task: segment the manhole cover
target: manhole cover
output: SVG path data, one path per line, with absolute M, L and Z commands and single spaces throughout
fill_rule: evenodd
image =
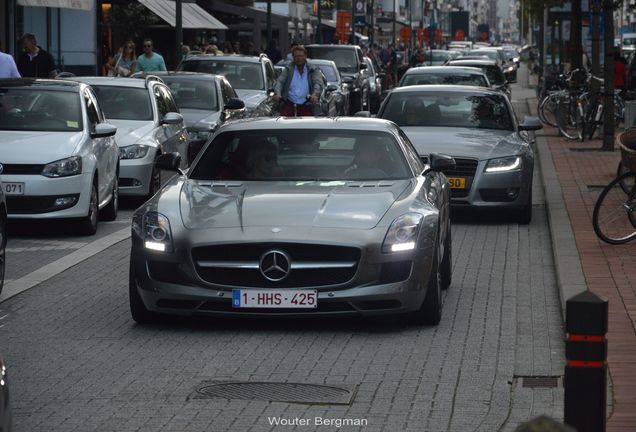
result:
M 558 387 L 559 381 L 560 376 L 526 376 L 522 377 L 522 387 L 529 388 L 554 388 Z
M 255 382 L 228 382 L 208 381 L 200 384 L 196 389 L 193 398 L 200 399 L 216 398 L 231 399 L 256 400 L 311 404 L 333 404 L 348 405 L 352 402 L 357 386 L 353 385 L 349 386 L 337 385 L 339 386 L 295 383 Z

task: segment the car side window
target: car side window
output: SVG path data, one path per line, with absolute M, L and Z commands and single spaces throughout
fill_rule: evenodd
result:
M 83 94 L 84 96 L 84 100 L 86 108 L 88 119 L 90 123 L 90 130 L 94 130 L 96 124 L 100 123 L 100 119 L 97 107 L 94 99 L 86 89 Z
M 156 101 L 160 119 L 164 117 L 169 112 L 169 108 L 165 99 L 162 93 L 160 86 L 155 86 L 154 89 L 154 96 Z

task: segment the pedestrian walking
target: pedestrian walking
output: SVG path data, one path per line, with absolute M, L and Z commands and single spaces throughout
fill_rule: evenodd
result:
M 269 41 L 267 49 L 264 52 L 273 63 L 273 64 L 277 64 L 282 58 L 282 54 L 280 50 L 277 46 L 277 41 L 273 39 Z
M 24 51 L 17 59 L 16 65 L 18 70 L 22 77 L 49 78 L 55 77 L 57 73 L 53 56 L 37 45 L 37 41 L 36 36 L 32 33 L 25 33 L 21 39 Z
M 280 115 L 285 116 L 310 116 L 314 115 L 314 106 L 318 103 L 323 87 L 322 75 L 319 67 L 312 65 L 307 60 L 307 53 L 305 47 L 298 45 L 292 50 L 293 58 L 293 62 L 289 64 L 283 69 L 274 86 L 274 95 L 272 99 L 277 102 L 282 102 L 282 106 L 280 109 Z
M 140 55 L 137 59 L 137 67 L 138 71 L 142 72 L 161 71 L 167 71 L 166 66 L 163 57 L 159 54 L 153 51 L 153 40 L 149 38 L 145 38 L 143 42 L 143 49 L 144 53 Z
M 117 55 L 109 60 L 106 66 L 108 76 L 127 77 L 135 73 L 137 66 L 137 62 L 135 44 L 129 39 L 120 49 Z
M 0 78 L 20 78 L 21 76 L 17 69 L 17 67 L 13 57 L 9 54 L 5 53 L 1 51 L 2 47 L 0 44 Z

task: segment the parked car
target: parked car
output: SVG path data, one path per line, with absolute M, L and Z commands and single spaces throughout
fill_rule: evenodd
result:
M 323 115 L 332 116 L 344 116 L 349 114 L 349 98 L 350 96 L 349 85 L 342 80 L 340 73 L 334 62 L 330 60 L 312 59 L 311 63 L 319 67 L 325 80 L 323 91 L 320 98 L 321 111 Z
M 12 414 L 10 404 L 9 382 L 8 375 L 8 370 L 2 357 L 0 354 L 0 432 L 13 432 L 12 421 Z
M 409 69 L 402 78 L 398 86 L 399 87 L 414 85 L 431 85 L 436 84 L 459 85 L 474 85 L 476 86 L 490 88 L 490 83 L 484 72 L 480 68 L 455 66 L 428 66 L 426 67 L 417 67 Z
M 399 125 L 414 145 L 422 158 L 428 158 L 429 153 L 446 152 L 455 158 L 456 167 L 444 171 L 450 182 L 452 193 L 451 203 L 455 206 L 469 206 L 485 208 L 501 208 L 511 210 L 520 223 L 529 223 L 532 215 L 532 185 L 534 157 L 526 135 L 520 131 L 541 129 L 541 123 L 535 118 L 518 123 L 509 99 L 499 92 L 489 89 L 465 86 L 422 86 L 399 87 L 390 93 L 381 108 L 378 117 L 392 121 Z
M 158 76 L 169 86 L 180 112 L 183 116 L 189 137 L 188 155 L 187 160 L 189 165 L 202 147 L 220 125 L 227 121 L 245 117 L 246 113 L 245 105 L 225 77 L 218 75 L 190 72 L 162 72 L 158 74 L 152 72 Z M 135 77 L 144 77 L 148 74 L 135 74 Z
M 76 228 L 82 234 L 91 235 L 96 232 L 99 218 L 110 220 L 116 219 L 118 207 L 118 188 L 119 152 L 114 136 L 118 128 L 106 122 L 99 103 L 92 89 L 83 83 L 54 80 L 25 79 L 0 80 L 0 162 L 3 166 L 2 184 L 6 198 L 8 217 L 28 219 L 77 219 Z
M 361 110 L 368 110 L 370 105 L 370 89 L 369 76 L 367 66 L 364 60 L 364 56 L 359 46 L 355 45 L 308 45 L 306 47 L 309 59 L 324 59 L 334 61 L 342 77 L 344 82 L 350 86 L 350 115 Z
M 129 291 L 132 319 L 147 323 L 161 314 L 197 315 L 304 316 L 350 316 L 410 313 L 416 322 L 437 324 L 441 316 L 440 289 L 450 284 L 452 263 L 449 212 L 449 184 L 439 170 L 452 168 L 454 161 L 448 156 L 429 155 L 429 164 L 423 164 L 405 135 L 393 123 L 376 119 L 307 117 L 241 120 L 221 126 L 187 173 L 180 172 L 148 204 L 134 212 Z M 179 158 L 165 154 L 157 162 L 162 168 L 176 170 Z
M 206 73 L 225 76 L 244 103 L 249 115 L 262 115 L 262 112 L 271 112 L 269 92 L 273 89 L 276 76 L 274 67 L 270 59 L 264 53 L 259 56 L 201 54 L 185 58 L 179 65 L 176 70 Z
M 380 74 L 376 69 L 371 60 L 368 56 L 364 56 L 364 60 L 367 65 L 367 69 L 369 78 L 368 78 L 370 86 L 370 104 L 369 109 L 371 113 L 376 113 L 382 100 L 382 84 L 384 73 Z
M 154 195 L 161 185 L 161 174 L 154 164 L 155 158 L 162 153 L 177 152 L 182 155 L 182 168 L 187 167 L 188 147 L 188 136 L 183 117 L 180 113 L 169 87 L 157 76 L 148 76 L 143 80 L 134 78 L 92 77 L 73 77 L 72 79 L 88 84 L 92 87 L 108 119 L 118 128 L 116 136 L 121 160 L 121 167 L 119 175 L 120 194 L 147 199 Z
M 486 59 L 467 59 L 459 57 L 460 58 L 448 61 L 445 66 L 460 66 L 480 68 L 487 76 L 491 86 L 493 89 L 501 91 L 507 95 L 510 100 L 511 96 L 511 88 L 509 83 L 506 79 L 501 68 L 494 61 Z

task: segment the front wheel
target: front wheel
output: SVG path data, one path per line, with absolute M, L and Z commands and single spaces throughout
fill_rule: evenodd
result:
M 132 263 L 131 261 L 129 272 L 129 302 L 131 314 L 134 321 L 140 324 L 155 322 L 158 318 L 158 314 L 147 309 L 139 293 Z
M 594 208 L 592 221 L 594 230 L 598 237 L 603 241 L 610 244 L 622 244 L 630 241 L 636 238 L 636 218 L 633 211 L 636 207 L 636 187 L 632 187 L 627 195 L 623 190 L 621 184 L 636 184 L 636 173 L 628 172 L 609 183 L 599 196 L 597 200 Z
M 425 298 L 420 308 L 412 314 L 411 318 L 413 323 L 420 325 L 436 325 L 440 323 L 442 313 L 441 292 L 442 281 L 441 280 L 441 273 L 439 253 L 439 246 L 436 246 Z

